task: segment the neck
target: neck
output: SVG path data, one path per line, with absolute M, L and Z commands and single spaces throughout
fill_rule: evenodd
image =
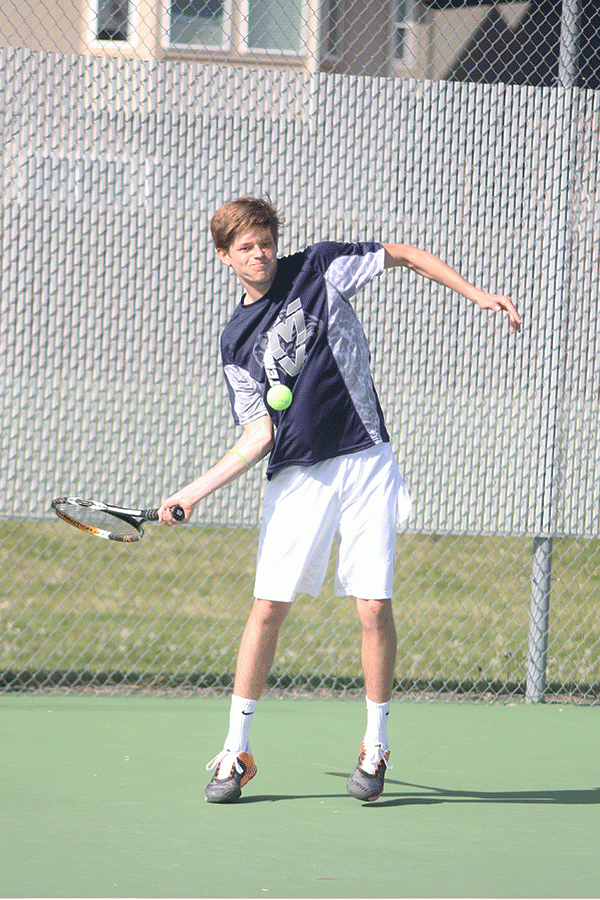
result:
M 245 285 L 244 285 L 246 292 L 242 298 L 242 304 L 245 306 L 250 305 L 259 300 L 263 297 L 266 291 L 260 291 L 254 290 Z
M 264 297 L 271 287 L 274 279 L 274 276 L 269 283 L 265 285 L 255 286 L 242 281 L 242 285 L 246 292 L 242 300 L 243 305 L 250 305 Z

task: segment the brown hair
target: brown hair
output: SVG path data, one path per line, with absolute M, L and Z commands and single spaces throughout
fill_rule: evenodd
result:
M 269 228 L 277 246 L 282 222 L 270 200 L 246 196 L 226 203 L 217 210 L 210 223 L 211 233 L 214 244 L 217 249 L 228 251 L 232 243 L 239 233 L 254 228 Z

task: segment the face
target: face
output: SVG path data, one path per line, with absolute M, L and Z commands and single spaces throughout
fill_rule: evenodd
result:
M 227 251 L 217 248 L 217 253 L 224 264 L 233 268 L 246 290 L 250 299 L 255 300 L 264 295 L 270 286 L 274 278 L 277 266 L 277 246 L 269 228 L 252 228 L 236 237 Z

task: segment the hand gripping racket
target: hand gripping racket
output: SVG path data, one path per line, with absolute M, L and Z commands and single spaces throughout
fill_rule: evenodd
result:
M 158 509 L 128 509 L 109 505 L 99 502 L 70 497 L 63 497 L 52 500 L 51 507 L 56 515 L 67 523 L 92 535 L 110 540 L 128 543 L 138 541 L 143 535 L 143 522 L 158 520 Z M 179 506 L 175 506 L 170 510 L 174 519 L 181 522 L 185 517 L 184 510 Z

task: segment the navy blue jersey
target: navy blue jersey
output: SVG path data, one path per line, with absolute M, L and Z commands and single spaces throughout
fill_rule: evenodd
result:
M 309 247 L 302 252 L 279 259 L 274 281 L 268 292 L 258 301 L 237 307 L 221 336 L 222 360 L 235 423 L 242 426 L 266 414 L 270 415 L 275 425 L 275 441 L 267 469 L 267 477 L 289 465 L 307 465 L 390 441 L 370 372 L 370 355 L 366 337 L 349 298 L 384 269 L 384 249 L 380 243 L 344 243 L 322 242 Z M 266 403 L 266 394 L 270 386 L 279 383 L 288 386 L 294 395 L 291 405 L 283 411 L 272 410 Z

